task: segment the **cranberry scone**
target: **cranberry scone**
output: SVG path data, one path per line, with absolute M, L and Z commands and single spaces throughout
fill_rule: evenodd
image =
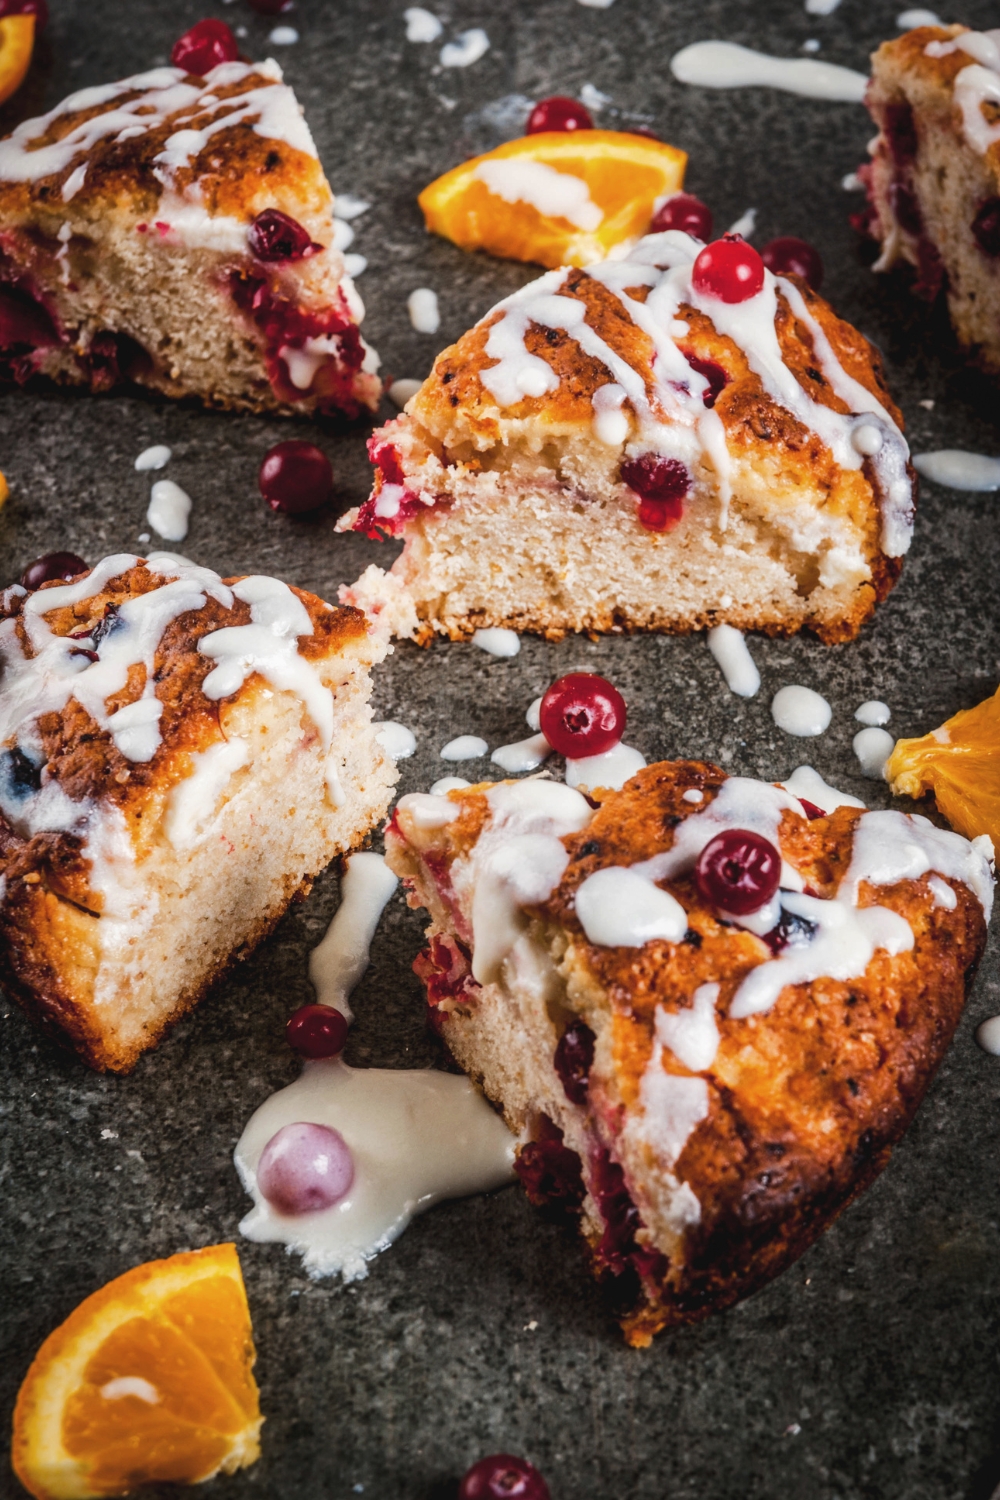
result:
M 45 116 L 25 121 L 0 143 L 0 376 L 22 383 L 35 374 L 103 391 L 129 380 L 174 397 L 193 396 L 214 407 L 281 414 L 375 410 L 379 396 L 378 359 L 358 332 L 364 309 L 333 243 L 333 199 L 300 107 L 276 63 L 223 62 L 200 77 L 169 66 L 73 94 Z
M 386 836 L 387 860 L 431 918 L 428 947 L 414 965 L 426 984 L 431 1015 L 456 1059 L 497 1105 L 520 1140 L 517 1169 L 532 1202 L 560 1204 L 578 1215 L 597 1275 L 610 1284 L 628 1342 L 643 1346 L 663 1327 L 700 1318 L 745 1296 L 782 1271 L 880 1171 L 911 1118 L 953 1034 L 985 936 L 994 885 L 985 853 L 956 834 L 897 811 L 869 812 L 830 795 L 826 811 L 782 787 L 731 776 L 700 761 L 647 766 L 619 791 L 596 792 L 590 801 L 567 785 L 536 779 L 400 799 Z
M 910 542 L 916 489 L 898 411 L 886 391 L 878 353 L 798 277 L 772 275 L 754 249 L 735 236 L 707 245 L 674 229 L 641 239 L 625 259 L 551 272 L 502 302 L 441 356 L 401 416 L 375 432 L 369 448 L 377 470 L 372 497 L 340 521 L 341 528 L 401 537 L 406 545 L 388 576 L 372 567 L 341 598 L 389 617 L 398 632 L 425 642 L 438 633 L 461 639 L 480 627 L 504 626 L 557 638 L 570 631 L 648 630 L 683 631 L 721 624 L 786 634 L 808 626 L 830 643 L 852 639 L 894 583 Z
M 905 262 L 915 268 L 914 292 L 931 301 L 944 289 L 953 328 L 962 347 L 991 373 L 1000 373 L 1000 31 L 980 33 L 954 25 L 920 27 L 882 45 L 873 56 L 873 71 L 866 102 L 879 130 L 869 149 L 872 159 L 858 170 L 868 192 L 868 206 L 854 222 L 881 243 L 881 254 L 874 267 L 879 272 Z
M 359 842 L 385 812 L 396 774 L 371 728 L 369 668 L 385 655 L 385 645 L 361 615 L 262 575 L 227 580 L 172 554 L 113 555 L 69 583 L 50 582 L 31 592 L 16 584 L 0 594 L 0 979 L 27 1012 L 61 1031 L 92 1067 L 125 1072 L 236 958 L 247 954 L 335 855 Z

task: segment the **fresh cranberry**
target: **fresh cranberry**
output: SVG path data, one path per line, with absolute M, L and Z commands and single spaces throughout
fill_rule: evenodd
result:
M 349 1025 L 341 1012 L 332 1007 L 320 1004 L 306 1004 L 295 1011 L 286 1024 L 286 1038 L 290 1046 L 303 1057 L 311 1059 L 326 1058 L 339 1054 L 344 1049 Z
M 594 1060 L 595 1036 L 590 1027 L 580 1019 L 569 1026 L 558 1043 L 554 1057 L 554 1065 L 567 1098 L 574 1104 L 583 1105 L 587 1103 L 589 1088 L 589 1074 Z
M 691 487 L 692 477 L 686 466 L 680 460 L 647 453 L 636 458 L 628 460 L 621 466 L 621 479 L 640 497 L 639 521 L 647 529 L 659 532 L 670 531 L 679 524 L 683 515 L 683 502 Z
M 984 202 L 972 222 L 972 232 L 981 250 L 987 255 L 993 257 L 1000 256 L 1000 198 L 994 197 Z
M 694 882 L 701 896 L 721 911 L 736 916 L 745 916 L 760 909 L 772 899 L 779 887 L 782 857 L 770 841 L 753 831 L 735 828 L 725 830 L 712 839 L 702 850 L 695 865 Z
M 258 214 L 251 224 L 248 235 L 248 242 L 251 253 L 262 262 L 295 261 L 303 259 L 318 252 L 322 247 L 311 240 L 307 231 L 297 220 L 277 209 L 269 208 Z
M 763 248 L 761 255 L 764 265 L 776 275 L 794 274 L 805 280 L 814 291 L 819 290 L 824 278 L 824 266 L 819 252 L 805 240 L 794 236 L 780 236 L 771 241 Z
M 702 397 L 705 408 L 712 408 L 721 392 L 729 382 L 730 376 L 720 365 L 711 360 L 704 359 L 682 350 L 689 365 L 707 381 L 708 387 Z
M 249 0 L 250 8 L 259 14 L 272 16 L 284 14 L 294 8 L 294 0 Z
M 597 674 L 571 673 L 559 679 L 548 688 L 541 701 L 539 716 L 541 731 L 554 750 L 568 758 L 579 759 L 607 752 L 620 741 L 625 729 L 627 711 L 625 701 L 611 683 Z
M 303 440 L 292 439 L 278 444 L 267 452 L 260 467 L 259 484 L 261 494 L 271 509 L 291 514 L 302 514 L 314 511 L 327 504 L 331 499 L 333 487 L 332 467 L 328 458 L 318 447 Z
M 898 166 L 905 166 L 914 160 L 917 154 L 918 140 L 913 110 L 909 102 L 905 101 L 889 104 L 885 107 L 883 129 L 893 157 Z
M 923 219 L 918 200 L 912 190 L 903 183 L 897 180 L 890 185 L 888 195 L 892 210 L 901 228 L 912 235 L 917 236 L 921 234 L 923 226 Z
M 600 1147 L 593 1153 L 591 1190 L 604 1221 L 604 1229 L 595 1253 L 598 1264 L 616 1276 L 621 1276 L 630 1267 L 641 1276 L 662 1277 L 666 1269 L 666 1260 L 661 1251 L 637 1243 L 636 1234 L 644 1227 L 642 1218 L 626 1186 L 622 1166 L 614 1161 L 606 1148 Z
M 46 0 L 0 0 L 0 19 L 9 16 L 16 15 L 33 14 L 36 19 L 36 33 L 41 33 L 48 25 L 49 15 Z
M 544 132 L 570 132 L 580 130 L 592 130 L 594 126 L 592 117 L 585 107 L 574 99 L 564 96 L 552 96 L 538 102 L 530 113 L 526 128 L 527 135 Z
M 807 818 L 811 821 L 826 816 L 823 810 L 807 799 L 799 797 L 799 801 Z
M 568 1212 L 578 1212 L 586 1194 L 579 1155 L 564 1144 L 563 1132 L 546 1116 L 542 1115 L 539 1122 L 539 1137 L 521 1147 L 516 1156 L 514 1168 L 530 1202 L 537 1207 L 545 1207 Z
M 354 1178 L 354 1164 L 350 1150 L 340 1133 L 332 1128 L 313 1122 L 297 1122 L 282 1127 L 265 1146 L 257 1167 L 257 1184 L 264 1198 L 281 1213 L 295 1215 L 324 1209 L 341 1200 L 349 1190 Z
M 89 565 L 77 555 L 66 552 L 54 552 L 40 557 L 27 567 L 22 576 L 21 583 L 25 589 L 34 590 L 46 582 L 55 580 L 68 581 L 81 574 L 89 571 Z
M 695 291 L 704 296 L 714 298 L 728 304 L 737 304 L 748 300 L 760 292 L 764 284 L 764 263 L 758 252 L 738 235 L 727 235 L 706 246 L 695 260 L 692 275 L 692 284 Z
M 458 1500 L 550 1500 L 550 1491 L 540 1473 L 528 1462 L 512 1455 L 499 1454 L 484 1458 L 467 1471 L 459 1486 Z
M 681 192 L 673 195 L 661 206 L 654 216 L 650 228 L 651 232 L 661 232 L 669 230 L 679 230 L 707 243 L 712 231 L 713 216 L 709 207 L 694 195 Z
M 217 65 L 238 59 L 239 51 L 236 39 L 230 27 L 223 21 L 216 19 L 206 19 L 197 23 L 179 38 L 171 51 L 171 63 L 189 74 L 205 76 Z

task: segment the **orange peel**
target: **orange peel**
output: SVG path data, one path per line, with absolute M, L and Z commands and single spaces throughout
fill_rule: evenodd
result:
M 932 792 L 940 811 L 955 829 L 970 839 L 986 833 L 992 840 L 994 849 L 1000 855 L 1000 688 L 994 695 L 974 707 L 957 713 L 943 725 L 925 736 L 898 740 L 886 765 L 886 776 L 895 794 L 918 798 Z
M 417 198 L 429 229 L 467 250 L 482 249 L 500 257 L 531 262 L 549 267 L 590 265 L 606 258 L 612 248 L 647 233 L 659 199 L 681 190 L 687 158 L 682 150 L 647 137 L 618 131 L 584 130 L 569 132 L 542 132 L 514 140 L 466 162 L 432 182 Z
M 0 16 L 0 105 L 14 94 L 23 82 L 31 61 L 35 35 L 35 17 L 33 13 Z
M 249 1309 L 235 1245 L 222 1244 L 137 1266 L 85 1299 L 42 1344 L 20 1389 L 15 1410 L 12 1460 L 15 1473 L 35 1500 L 87 1500 L 91 1497 L 129 1494 L 141 1485 L 160 1482 L 195 1483 L 249 1465 L 259 1457 L 260 1402 L 251 1369 L 255 1358 Z

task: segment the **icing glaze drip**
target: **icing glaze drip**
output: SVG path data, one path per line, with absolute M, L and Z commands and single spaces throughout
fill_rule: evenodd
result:
M 962 50 L 975 61 L 960 71 L 953 81 L 953 96 L 962 116 L 964 137 L 971 149 L 983 156 L 1000 137 L 1000 122 L 995 118 L 996 108 L 1000 103 L 1000 29 L 983 32 L 968 31 L 948 41 L 931 41 L 924 49 L 926 56 L 940 58 Z M 984 105 L 992 107 L 990 120 L 984 110 Z
M 731 42 L 712 40 L 695 43 L 675 54 L 671 61 L 671 70 L 678 81 L 703 87 L 726 88 L 753 86 L 771 87 L 810 98 L 859 103 L 863 100 L 868 81 L 865 75 L 840 66 L 810 59 L 779 58 L 760 53 Z

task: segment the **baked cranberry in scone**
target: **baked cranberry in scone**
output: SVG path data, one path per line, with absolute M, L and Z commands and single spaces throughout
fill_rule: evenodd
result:
M 684 631 L 720 624 L 787 634 L 808 626 L 829 643 L 852 639 L 897 578 L 911 537 L 915 489 L 899 413 L 885 389 L 878 353 L 796 275 L 774 275 L 753 247 L 733 235 L 707 245 L 673 228 L 639 241 L 624 260 L 550 272 L 505 300 L 436 360 L 434 370 L 402 415 L 376 432 L 368 448 L 377 472 L 371 497 L 339 522 L 339 528 L 403 538 L 405 547 L 388 575 L 373 566 L 341 597 L 390 618 L 397 633 L 425 642 L 438 633 L 461 639 L 480 627 L 503 626 L 559 638 L 569 631 L 647 630 Z
M 0 980 L 27 1011 L 63 1033 L 92 1067 L 126 1071 L 175 1018 L 191 1007 L 234 958 L 247 954 L 336 854 L 357 844 L 385 811 L 397 771 L 378 744 L 371 722 L 369 669 L 387 649 L 361 615 L 262 575 L 227 580 L 172 554 L 154 553 L 147 560 L 116 554 L 69 583 L 54 580 L 31 592 L 17 584 L 0 593 Z
M 352 417 L 378 404 L 377 357 L 358 332 L 364 310 L 333 241 L 333 200 L 299 104 L 275 63 L 224 61 L 202 77 L 168 66 L 72 95 L 45 116 L 25 121 L 0 143 L 0 375 L 22 383 L 36 373 L 102 391 L 131 380 L 176 397 L 192 395 L 215 407 L 271 412 L 341 412 Z
M 853 222 L 882 245 L 876 272 L 907 262 L 915 271 L 913 291 L 931 301 L 943 290 L 958 341 L 989 372 L 1000 374 L 1000 31 L 977 33 L 959 25 L 919 27 L 881 46 L 873 56 L 873 71 L 866 102 L 879 130 L 870 147 L 871 160 L 858 170 L 868 192 L 868 206 Z
M 578 1213 L 597 1275 L 611 1285 L 627 1339 L 638 1346 L 666 1325 L 695 1320 L 746 1295 L 783 1270 L 877 1174 L 908 1124 L 950 1040 L 985 939 L 994 886 L 986 856 L 962 837 L 896 811 L 868 812 L 828 789 L 823 811 L 784 788 L 726 774 L 708 763 L 678 762 L 649 765 L 618 791 L 596 791 L 590 801 L 566 785 L 539 779 L 400 798 L 386 837 L 387 861 L 430 917 L 428 950 L 417 961 L 433 1020 L 458 1062 L 497 1104 L 520 1139 L 517 1169 L 530 1198 Z

